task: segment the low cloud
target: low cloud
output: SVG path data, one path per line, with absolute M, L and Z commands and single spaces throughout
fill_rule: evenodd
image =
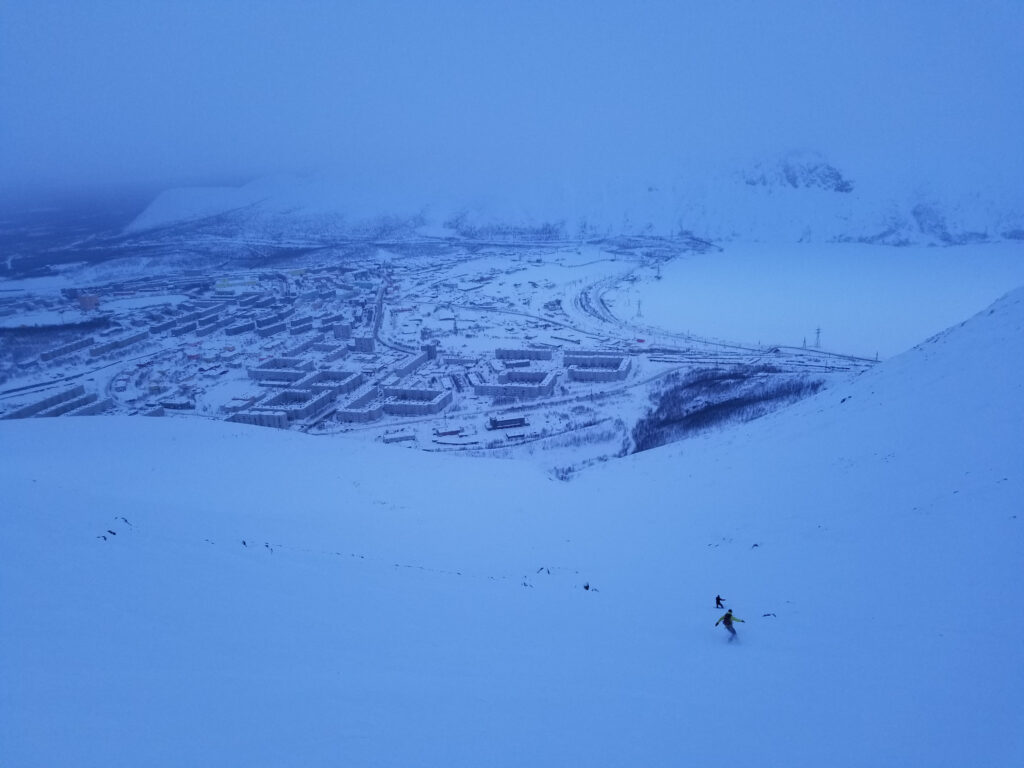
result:
M 649 3 L 638 9 L 599 3 L 375 3 L 359 9 L 348 3 L 110 3 L 45 3 L 9 0 L 0 14 L 0 184 L 56 187 L 239 180 L 270 173 L 321 171 L 418 191 L 424 197 L 484 192 L 495 187 L 530 189 L 564 179 L 661 178 L 703 165 L 741 164 L 768 154 L 795 149 L 815 149 L 851 173 L 981 185 L 1019 178 L 1024 166 L 1018 144 L 1024 129 L 1024 46 L 1019 35 L 1024 9 L 1017 3 L 759 3 Z

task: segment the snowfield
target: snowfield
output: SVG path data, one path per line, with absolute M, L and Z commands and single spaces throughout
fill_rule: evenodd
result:
M 823 349 L 871 358 L 889 358 L 987 306 L 1009 288 L 1024 284 L 1024 260 L 1019 243 L 1007 242 L 949 248 L 918 246 L 887 248 L 854 243 L 821 245 L 803 244 L 730 243 L 720 252 L 692 253 L 658 268 L 641 270 L 638 281 L 620 284 L 604 297 L 620 317 L 631 317 L 633 323 L 652 326 L 649 336 L 671 329 L 735 343 L 812 347 L 817 341 Z
M 1021 765 L 1024 734 L 1018 725 L 1024 691 L 1024 447 L 1024 290 L 1019 288 L 982 313 L 842 384 L 757 421 L 594 467 L 563 484 L 524 461 L 497 462 L 317 439 L 300 434 L 213 421 L 103 417 L 0 422 L 2 513 L 0 517 L 0 741 L 4 763 L 14 766 L 347 765 L 370 766 L 905 766 Z M 743 619 L 736 643 L 717 627 L 716 593 Z

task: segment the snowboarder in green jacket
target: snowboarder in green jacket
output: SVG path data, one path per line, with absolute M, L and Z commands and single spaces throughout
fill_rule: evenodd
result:
M 731 633 L 730 642 L 737 634 L 733 626 L 733 622 L 736 621 L 745 623 L 744 620 L 734 616 L 731 608 L 716 622 L 715 626 L 718 626 L 719 623 L 723 623 L 726 630 L 727 630 Z

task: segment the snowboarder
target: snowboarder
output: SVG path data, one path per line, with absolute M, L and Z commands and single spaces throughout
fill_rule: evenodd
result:
M 722 602 L 723 598 L 719 595 L 716 595 L 716 608 L 723 608 L 724 606 Z
M 719 623 L 723 623 L 726 630 L 727 630 L 731 633 L 730 642 L 735 638 L 737 634 L 733 626 L 733 622 L 736 621 L 745 623 L 744 620 L 734 616 L 731 608 L 716 622 L 715 626 L 718 626 Z

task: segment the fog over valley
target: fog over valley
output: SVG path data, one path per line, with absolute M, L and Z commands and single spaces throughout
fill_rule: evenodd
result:
M 7 2 L 0 11 L 0 182 L 5 192 L 146 183 L 152 186 L 235 184 L 276 173 L 319 173 L 347 181 L 351 205 L 368 196 L 382 209 L 496 197 L 526 204 L 535 196 L 665 183 L 714 171 L 741 170 L 793 151 L 815 151 L 858 183 L 904 192 L 918 187 L 993 197 L 1019 189 L 1024 162 L 1018 140 L 1024 126 L 1024 80 L 1019 4 L 1012 2 L 866 3 L 645 3 L 641 8 L 611 3 L 441 3 L 127 3 Z

